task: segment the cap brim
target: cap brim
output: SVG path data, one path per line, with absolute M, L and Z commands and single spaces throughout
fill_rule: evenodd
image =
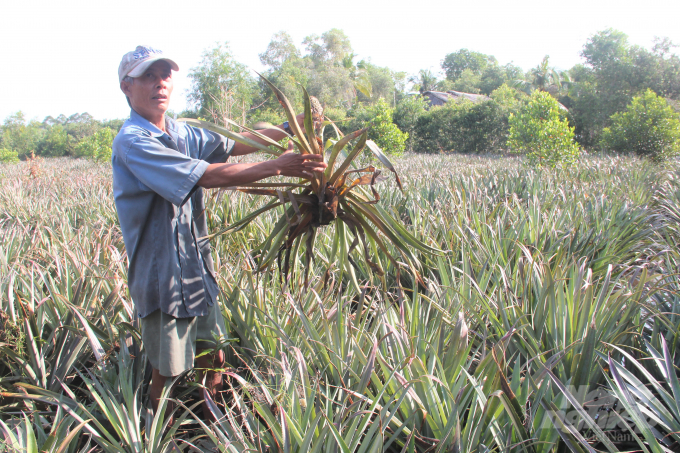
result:
M 172 70 L 177 71 L 179 70 L 179 66 L 172 60 L 168 58 L 161 56 L 156 57 L 152 57 L 145 61 L 141 63 L 128 73 L 127 76 L 134 78 L 139 77 L 144 74 L 144 73 L 148 67 L 157 61 L 164 60 L 168 62 Z

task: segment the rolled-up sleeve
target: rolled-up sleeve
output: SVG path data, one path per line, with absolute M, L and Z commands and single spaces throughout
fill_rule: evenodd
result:
M 128 148 L 125 153 L 125 161 L 128 168 L 140 181 L 144 185 L 143 189 L 151 190 L 178 207 L 184 204 L 194 189 L 198 181 L 203 175 L 209 165 L 207 161 L 187 156 L 171 148 L 166 147 L 155 138 L 139 136 L 128 145 Z

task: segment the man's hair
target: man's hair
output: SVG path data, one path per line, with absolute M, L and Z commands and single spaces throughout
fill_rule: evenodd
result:
M 125 76 L 122 81 L 130 84 L 130 85 L 134 84 L 134 78 L 133 78 L 129 76 Z M 132 108 L 129 97 L 126 96 L 126 98 L 128 105 Z

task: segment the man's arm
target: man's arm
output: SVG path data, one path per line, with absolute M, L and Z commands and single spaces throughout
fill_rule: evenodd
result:
M 276 141 L 280 141 L 287 136 L 283 129 L 282 125 L 271 128 L 258 131 L 259 133 Z M 244 155 L 259 151 L 258 149 L 241 143 L 235 143 L 231 155 L 234 156 Z M 249 132 L 243 132 L 240 134 L 261 144 L 268 145 L 268 143 L 262 139 L 255 136 Z M 304 127 L 304 114 L 299 114 L 296 118 L 298 124 L 302 127 Z
M 234 163 L 210 164 L 197 183 L 198 186 L 206 188 L 229 187 L 249 184 L 273 176 L 282 176 L 302 178 L 310 178 L 313 172 L 322 171 L 328 166 L 323 161 L 323 155 L 303 155 L 292 152 L 292 142 L 287 152 L 273 160 L 255 163 Z

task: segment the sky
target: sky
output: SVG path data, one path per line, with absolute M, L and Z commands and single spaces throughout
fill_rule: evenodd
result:
M 0 34 L 0 120 L 20 110 L 30 119 L 42 121 L 45 117 L 87 112 L 99 120 L 128 117 L 129 110 L 118 84 L 117 69 L 123 55 L 138 45 L 148 45 L 161 49 L 178 63 L 180 71 L 174 75 L 175 86 L 170 108 L 178 112 L 186 108 L 186 94 L 190 88 L 189 70 L 200 62 L 201 54 L 219 42 L 228 42 L 236 60 L 258 71 L 263 69 L 258 54 L 263 53 L 275 32 L 287 31 L 300 48 L 304 37 L 337 28 L 345 31 L 359 60 L 365 58 L 378 65 L 413 74 L 422 68 L 440 72 L 440 63 L 446 54 L 465 48 L 495 56 L 501 64 L 512 62 L 526 70 L 537 65 L 545 55 L 550 55 L 550 64 L 562 70 L 581 62 L 579 53 L 588 38 L 597 32 L 611 27 L 627 34 L 631 43 L 651 49 L 655 36 L 667 37 L 680 45 L 680 0 L 615 1 L 605 0 L 574 0 L 567 2 L 506 0 L 446 1 L 423 0 L 407 2 L 400 1 L 346 0 L 328 2 L 287 0 L 215 1 L 168 1 L 122 0 L 112 2 L 73 0 L 3 1 Z

